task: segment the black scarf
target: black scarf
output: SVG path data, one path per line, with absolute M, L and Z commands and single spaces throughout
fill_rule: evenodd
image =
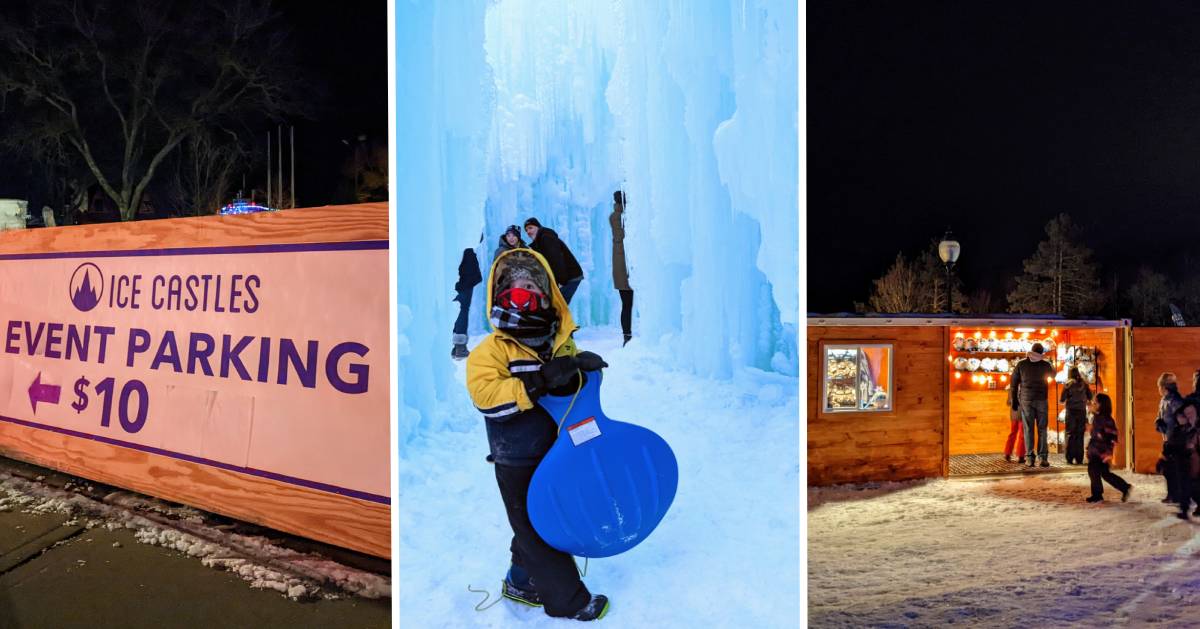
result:
M 531 347 L 539 347 L 551 341 L 557 331 L 558 321 L 555 310 L 551 308 L 534 312 L 521 312 L 513 308 L 503 308 L 494 304 L 491 313 L 491 322 L 496 329 L 502 330 L 524 344 Z

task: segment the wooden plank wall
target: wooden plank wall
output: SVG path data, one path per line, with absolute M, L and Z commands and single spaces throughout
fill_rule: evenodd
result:
M 0 454 L 99 481 L 383 557 L 390 557 L 390 511 L 389 506 L 317 490 L 62 434 L 6 423 L 0 425 Z M 224 217 L 220 216 L 0 232 L 0 253 L 58 252 L 293 243 L 338 242 L 388 239 L 389 208 L 386 203 L 290 210 L 283 212 Z M 388 422 L 386 413 L 377 421 Z
M 1120 329 L 1082 329 L 1070 330 L 1065 333 L 1067 342 L 1074 345 L 1096 347 L 1100 351 L 1097 360 L 1097 381 L 1093 388 L 1094 392 L 1107 394 L 1113 399 L 1114 417 L 1123 441 L 1126 433 L 1125 428 L 1126 421 L 1124 403 L 1125 388 L 1124 381 L 1124 344 L 1120 334 Z M 1122 468 L 1126 466 L 1125 448 L 1119 443 L 1114 455 L 1113 468 Z
M 941 327 L 915 327 L 853 326 L 841 327 L 809 326 L 808 331 L 807 358 L 808 374 L 808 483 L 814 486 L 853 482 L 915 479 L 943 475 L 944 445 L 945 329 Z M 821 412 L 821 344 L 854 343 L 892 343 L 894 347 L 894 409 L 889 412 L 874 412 L 825 414 Z
M 990 390 L 977 388 L 976 390 L 952 389 L 950 395 L 949 420 L 949 442 L 951 455 L 966 454 L 981 454 L 1002 452 L 1010 427 L 1007 391 L 1002 389 Z
M 1154 467 L 1161 454 L 1162 436 L 1154 430 L 1154 421 L 1157 416 L 1159 398 L 1156 381 L 1163 371 L 1172 371 L 1178 376 L 1180 393 L 1186 395 L 1191 392 L 1191 380 L 1193 371 L 1200 367 L 1200 328 L 1191 327 L 1155 328 L 1138 327 L 1132 330 L 1132 350 L 1134 418 L 1133 425 L 1134 470 L 1140 473 L 1154 473 Z

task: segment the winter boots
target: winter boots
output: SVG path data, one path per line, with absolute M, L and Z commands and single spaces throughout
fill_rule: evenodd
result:
M 522 568 L 514 566 L 509 569 L 502 583 L 501 595 L 516 602 L 531 606 L 538 607 L 543 606 L 540 597 L 534 588 L 532 579 L 528 576 Z
M 624 334 L 623 337 L 624 341 L 623 342 L 623 347 L 629 343 L 632 338 L 632 334 Z
M 453 346 L 451 355 L 454 360 L 463 360 L 469 355 L 469 351 L 466 345 L 468 338 L 465 334 L 454 334 L 452 338 Z
M 570 617 L 575 620 L 585 621 L 598 620 L 605 616 L 609 608 L 609 603 L 608 598 L 604 595 L 594 595 L 587 605 Z

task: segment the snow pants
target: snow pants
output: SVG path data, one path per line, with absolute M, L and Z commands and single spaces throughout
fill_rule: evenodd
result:
M 1099 498 L 1103 496 L 1103 488 L 1101 479 L 1107 482 L 1114 488 L 1123 493 L 1129 488 L 1129 484 L 1123 479 L 1111 471 L 1109 463 L 1097 458 L 1091 458 L 1088 462 L 1088 471 L 1091 487 L 1091 496 Z
M 1047 429 L 1048 423 L 1048 402 L 1044 399 L 1028 402 L 1020 401 L 1020 408 L 1023 424 L 1025 449 L 1031 460 L 1034 456 L 1034 432 L 1035 426 L 1037 431 L 1037 455 L 1044 461 L 1048 459 Z
M 473 293 L 472 289 L 458 291 L 456 300 L 459 304 L 459 313 L 457 317 L 453 328 L 453 332 L 455 336 L 465 337 L 468 329 L 468 319 Z M 461 342 L 465 344 L 465 339 Z
M 1066 415 L 1066 432 L 1067 438 L 1066 457 L 1067 463 L 1084 463 L 1084 435 L 1087 421 L 1086 410 L 1074 410 L 1068 409 Z
M 625 338 L 629 338 L 632 334 L 632 310 L 634 294 L 633 290 L 618 290 L 620 297 L 622 306 L 620 318 L 623 334 Z
M 1187 513 L 1193 499 L 1200 508 L 1200 483 L 1191 478 L 1190 456 L 1173 456 L 1168 461 L 1169 466 L 1168 470 L 1172 472 L 1174 480 L 1173 487 L 1175 501 L 1179 506 L 1182 513 Z
M 495 464 L 495 472 L 501 495 L 514 536 L 510 547 L 513 566 L 521 568 L 530 576 L 530 582 L 540 596 L 546 615 L 560 617 L 571 616 L 584 607 L 591 599 L 591 594 L 581 580 L 575 563 L 571 555 L 550 547 L 536 532 L 529 518 L 527 508 L 527 494 L 536 466 L 510 466 Z
M 1021 419 L 1011 420 L 1010 432 L 1005 443 L 1004 452 L 1005 457 L 1011 456 L 1014 446 L 1014 442 L 1016 442 L 1017 459 L 1019 461 L 1025 457 L 1025 443 L 1022 437 L 1022 425 L 1023 423 Z

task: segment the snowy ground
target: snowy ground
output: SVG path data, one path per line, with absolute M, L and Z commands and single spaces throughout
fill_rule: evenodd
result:
M 808 622 L 814 627 L 1066 626 L 1199 626 L 1200 614 L 1200 526 L 1175 519 L 1173 508 L 1159 502 L 1164 493 L 1161 477 L 1119 473 L 1136 486 L 1128 504 L 1119 502 L 1119 494 L 1106 485 L 1106 502 L 1093 505 L 1083 501 L 1088 494 L 1086 474 L 971 482 L 943 480 L 812 489 L 808 493 Z
M 608 595 L 613 605 L 603 622 L 610 627 L 796 627 L 800 619 L 799 546 L 799 416 L 797 379 L 756 371 L 743 372 L 729 382 L 713 382 L 670 370 L 674 361 L 659 348 L 643 346 L 639 339 L 621 349 L 619 331 L 593 328 L 576 334 L 580 348 L 600 353 L 608 363 L 601 402 L 609 417 L 644 425 L 661 434 L 673 448 L 680 466 L 680 483 L 675 502 L 663 522 L 645 542 L 620 556 L 590 561 L 585 581 L 591 591 Z M 531 627 L 562 626 L 572 621 L 557 620 L 506 601 L 478 614 L 474 609 L 485 595 L 468 592 L 468 586 L 487 590 L 494 598 L 508 564 L 511 535 L 490 464 L 486 463 L 487 441 L 482 417 L 471 405 L 464 386 L 461 397 L 445 405 L 441 421 L 451 428 L 433 432 L 402 448 L 400 462 L 399 622 L 406 627 L 512 627 L 516 615 Z M 457 379 L 465 383 L 465 363 L 457 363 Z

